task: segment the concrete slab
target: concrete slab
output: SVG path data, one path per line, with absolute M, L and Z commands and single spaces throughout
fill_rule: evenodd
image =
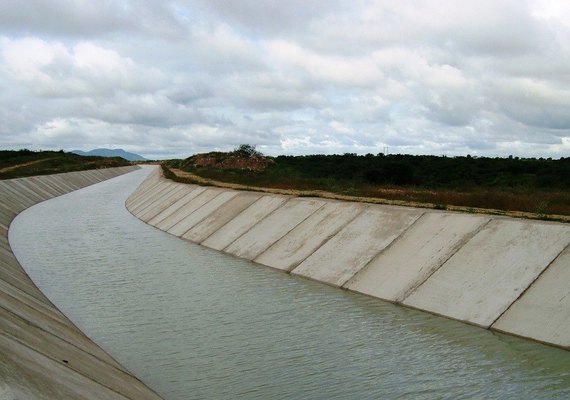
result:
M 492 325 L 492 329 L 533 339 L 565 348 L 570 350 L 570 247 L 567 247 L 561 254 L 511 307 Z
M 1 280 L 36 298 L 41 301 L 46 302 L 48 301 L 47 298 L 36 289 L 30 285 L 29 278 L 20 276 L 12 271 L 5 269 L 0 269 L 0 280 Z
M 201 243 L 203 245 L 218 250 L 222 250 L 250 229 L 261 220 L 281 206 L 289 198 L 284 196 L 270 195 L 265 195 L 260 198 L 238 215 Z
M 156 184 L 157 184 L 161 177 L 153 171 L 147 177 L 137 188 L 127 199 L 125 203 L 128 208 L 130 208 L 136 200 Z
M 170 233 L 177 236 L 182 236 L 190 229 L 214 212 L 214 211 L 238 194 L 234 191 L 220 191 L 213 198 L 205 203 L 199 208 L 181 220 L 168 231 Z
M 234 218 L 261 197 L 261 193 L 247 192 L 240 192 L 235 196 L 216 210 L 213 213 L 196 225 L 182 236 L 186 239 L 198 243 L 202 242 L 204 240 Z
M 173 190 L 178 186 L 168 182 L 162 182 L 158 185 L 157 189 L 150 193 L 142 199 L 135 205 L 131 209 L 134 215 L 141 215 L 145 210 L 145 209 L 169 194 Z
M 136 197 L 130 205 L 130 210 L 135 210 L 140 207 L 142 203 L 152 196 L 157 192 L 165 188 L 167 183 L 163 181 L 156 181 L 153 185 Z
M 6 293 L 0 292 L 0 304 L 3 304 L 0 308 L 5 310 L 32 324 L 38 325 L 44 330 L 78 347 L 102 360 L 110 360 L 108 354 L 91 341 L 74 326 L 68 323 L 61 323 L 58 317 L 51 312 L 47 312 L 44 308 L 36 308 L 30 303 L 24 303 Z
M 293 198 L 288 201 L 281 207 L 270 214 L 228 246 L 224 251 L 242 258 L 252 260 L 284 236 L 319 209 L 324 206 L 325 202 L 321 200 L 305 198 Z
M 10 296 L 18 301 L 29 305 L 30 307 L 42 310 L 43 313 L 50 314 L 52 318 L 57 320 L 61 323 L 67 323 L 71 322 L 52 304 L 41 301 L 36 298 L 17 288 L 9 284 L 2 280 L 0 280 L 0 291 Z
M 169 183 L 168 187 L 164 190 L 154 196 L 154 198 L 149 198 L 147 202 L 138 209 L 137 212 L 140 218 L 145 215 L 148 211 L 152 209 L 164 201 L 164 199 L 168 198 L 174 193 L 184 187 L 182 184 L 173 183 Z
M 49 183 L 48 179 L 44 176 L 45 177 L 30 177 L 26 180 L 30 182 L 35 186 L 42 189 L 43 191 L 49 193 L 50 197 L 55 197 L 63 194 L 67 192 L 63 188 L 54 186 Z
M 37 203 L 37 201 L 31 198 L 23 193 L 14 185 L 12 180 L 6 180 L 4 181 L 0 181 L 0 199 L 4 204 L 17 205 L 17 206 L 27 208 Z
M 36 183 L 29 179 L 16 179 L 14 183 L 21 186 L 26 189 L 29 193 L 33 193 L 38 196 L 39 196 L 42 201 L 45 200 L 50 199 L 54 197 L 54 195 L 41 186 L 36 184 Z
M 3 335 L 17 340 L 22 344 L 54 360 L 66 360 L 65 366 L 101 384 L 126 397 L 137 399 L 156 399 L 156 395 L 149 391 L 140 381 L 123 370 L 110 365 L 106 362 L 88 353 L 82 351 L 82 347 L 77 347 L 26 322 L 12 314 L 0 308 L 0 316 Z M 84 341 L 88 343 L 89 339 L 84 336 Z
M 140 212 L 139 217 L 142 220 L 146 222 L 171 205 L 185 195 L 187 191 L 184 185 L 177 185 L 174 189 L 152 204 L 144 210 Z
M 333 236 L 360 213 L 364 210 L 365 206 L 360 204 L 327 201 L 324 206 L 311 215 L 265 251 L 258 256 L 254 261 L 274 268 L 289 271 L 298 265 L 310 255 L 316 251 L 319 247 Z
M 381 253 L 343 286 L 347 289 L 394 302 L 400 302 L 412 291 L 421 284 L 433 273 L 485 224 L 489 222 L 491 218 L 462 214 L 427 212 L 391 246 Z
M 192 186 L 189 185 L 186 189 L 186 194 L 178 200 L 164 210 L 159 213 L 147 221 L 148 224 L 155 226 L 159 224 L 164 220 L 170 216 L 178 211 L 178 210 L 200 194 L 206 189 L 202 187 Z
M 0 334 L 0 379 L 3 393 L 9 395 L 8 399 L 61 400 L 87 400 L 91 399 L 108 400 L 126 400 L 127 398 L 67 367 L 63 360 L 55 360 L 27 347 L 10 337 Z
M 564 248 L 570 241 L 570 225 L 500 219 L 494 219 L 469 241 L 428 279 L 404 300 L 402 304 L 484 327 L 489 327 L 520 295 Z
M 298 275 L 326 283 L 333 286 L 341 286 L 349 280 L 379 253 L 389 245 L 422 215 L 422 211 L 411 209 L 382 206 L 369 206 L 351 222 L 292 271 L 292 274 Z
M 163 220 L 162 222 L 156 225 L 158 228 L 168 232 L 170 232 L 170 229 L 192 213 L 217 196 L 223 190 L 219 189 L 208 188 L 203 191 L 171 215 Z M 181 234 L 186 233 L 182 232 Z

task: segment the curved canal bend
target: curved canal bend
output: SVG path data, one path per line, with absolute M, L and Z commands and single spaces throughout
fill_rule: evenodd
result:
M 125 200 L 143 180 L 149 170 L 140 170 L 31 207 L 15 219 L 10 230 L 10 241 L 15 254 L 40 289 L 89 336 L 166 399 L 233 398 L 261 399 L 436 398 L 570 398 L 570 352 L 507 336 L 404 308 L 281 273 L 186 242 L 150 227 L 131 215 L 124 207 Z

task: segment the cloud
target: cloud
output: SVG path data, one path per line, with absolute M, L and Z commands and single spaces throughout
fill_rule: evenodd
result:
M 464 0 L 414 0 L 402 3 L 385 0 L 320 0 L 267 1 L 183 0 L 105 1 L 33 0 L 26 2 L 3 2 L 0 12 L 0 147 L 65 148 L 118 147 L 160 157 L 185 156 L 198 151 L 225 150 L 247 142 L 270 154 L 345 153 L 377 153 L 389 146 L 390 152 L 493 155 L 569 156 L 570 120 L 567 112 L 570 101 L 570 7 L 563 0 L 483 0 L 475 3 Z

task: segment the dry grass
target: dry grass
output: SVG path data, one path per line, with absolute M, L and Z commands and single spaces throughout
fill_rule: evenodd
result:
M 453 211 L 498 215 L 520 218 L 548 220 L 563 222 L 570 222 L 570 194 L 563 192 L 549 192 L 538 195 L 530 193 L 515 193 L 503 191 L 478 191 L 468 192 L 421 190 L 415 189 L 370 187 L 360 188 L 357 195 L 340 194 L 321 190 L 312 190 L 297 186 L 292 182 L 280 182 L 278 187 L 258 187 L 220 181 L 201 177 L 197 175 L 177 169 L 169 169 L 163 166 L 166 177 L 181 182 L 220 187 L 238 190 L 258 191 L 263 192 L 304 197 L 316 197 L 339 200 L 416 207 L 420 208 L 445 209 Z

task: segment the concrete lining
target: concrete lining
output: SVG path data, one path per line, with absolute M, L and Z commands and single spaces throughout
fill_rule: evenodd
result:
M 255 225 L 249 230 L 228 246 L 224 251 L 242 258 L 252 260 L 306 219 L 325 204 L 323 201 L 314 199 L 300 198 L 293 198 Z
M 390 247 L 383 252 L 343 286 L 347 289 L 376 297 L 393 302 L 400 302 L 432 274 L 472 236 L 478 229 L 489 221 L 489 217 L 484 217 L 462 214 L 427 212 Z
M 570 349 L 570 331 L 569 326 L 570 314 L 570 245 L 564 250 L 549 267 L 507 311 L 492 325 L 493 329 L 518 335 Z
M 570 241 L 570 231 L 566 226 L 558 224 L 548 224 L 526 221 L 500 219 L 492 221 L 470 240 L 427 280 L 402 302 L 407 305 L 488 328 L 528 287 Z
M 148 200 L 145 204 L 140 207 L 137 212 L 141 219 L 150 211 L 161 206 L 162 202 L 167 201 L 170 196 L 178 190 L 181 189 L 180 185 L 172 185 L 159 193 L 153 198 Z
M 336 202 L 327 202 L 324 206 L 298 225 L 292 230 L 269 248 L 258 256 L 254 261 L 268 266 L 286 271 L 290 271 L 320 247 L 360 213 L 364 209 L 364 205 Z
M 174 190 L 169 193 L 169 195 L 161 199 L 159 199 L 142 212 L 138 214 L 139 218 L 146 222 L 171 205 L 184 196 L 187 192 L 186 188 L 180 185 L 181 186 L 175 186 Z
M 237 192 L 228 191 L 224 191 L 218 193 L 209 201 L 184 218 L 170 230 L 169 233 L 179 236 L 183 235 L 194 226 L 203 220 L 211 214 L 218 208 L 237 195 Z
M 182 236 L 184 238 L 197 243 L 200 243 L 234 218 L 261 197 L 259 193 L 244 192 L 238 194 L 220 207 L 209 216 L 193 227 Z
M 151 225 L 156 226 L 176 212 L 185 205 L 205 190 L 205 188 L 195 187 L 188 187 L 185 195 L 152 218 L 147 222 Z
M 186 229 L 187 224 L 186 220 L 191 220 L 189 225 L 192 226 L 199 221 L 193 221 L 192 214 L 198 210 L 207 203 L 212 200 L 222 192 L 218 189 L 206 189 L 193 199 L 182 207 L 174 214 L 166 219 L 160 224 L 156 226 L 176 236 L 181 236 L 190 228 Z
M 288 199 L 284 196 L 275 196 L 267 195 L 260 198 L 222 227 L 202 242 L 203 245 L 217 250 L 221 250 L 228 246 L 238 238 L 251 229 L 257 223 L 279 207 Z
M 379 253 L 383 250 L 420 217 L 423 212 L 418 210 L 383 206 L 369 206 L 351 222 L 292 271 L 294 275 L 299 275 L 335 286 L 341 286 L 359 271 Z
M 92 171 L 84 171 L 0 181 L 0 282 L 0 397 L 10 399 L 161 399 L 158 395 L 147 387 L 86 336 L 41 293 L 24 271 L 12 252 L 8 242 L 8 227 L 13 218 L 21 211 L 37 203 L 110 178 L 139 169 L 134 166 Z
M 294 198 L 280 195 L 233 191 L 177 184 L 189 188 L 190 192 L 149 220 L 150 224 L 211 248 L 252 260 L 257 263 L 332 285 L 483 327 L 530 338 L 565 348 L 570 348 L 570 290 L 567 283 L 570 279 L 570 226 L 566 224 L 523 220 L 486 215 L 475 215 L 392 206 L 370 205 L 321 199 Z M 129 199 L 126 204 L 144 201 L 163 204 L 166 200 L 157 195 L 150 199 L 151 191 L 165 179 L 158 173 L 153 173 Z M 216 190 L 216 195 L 203 195 Z M 226 196 L 231 198 L 221 203 Z

